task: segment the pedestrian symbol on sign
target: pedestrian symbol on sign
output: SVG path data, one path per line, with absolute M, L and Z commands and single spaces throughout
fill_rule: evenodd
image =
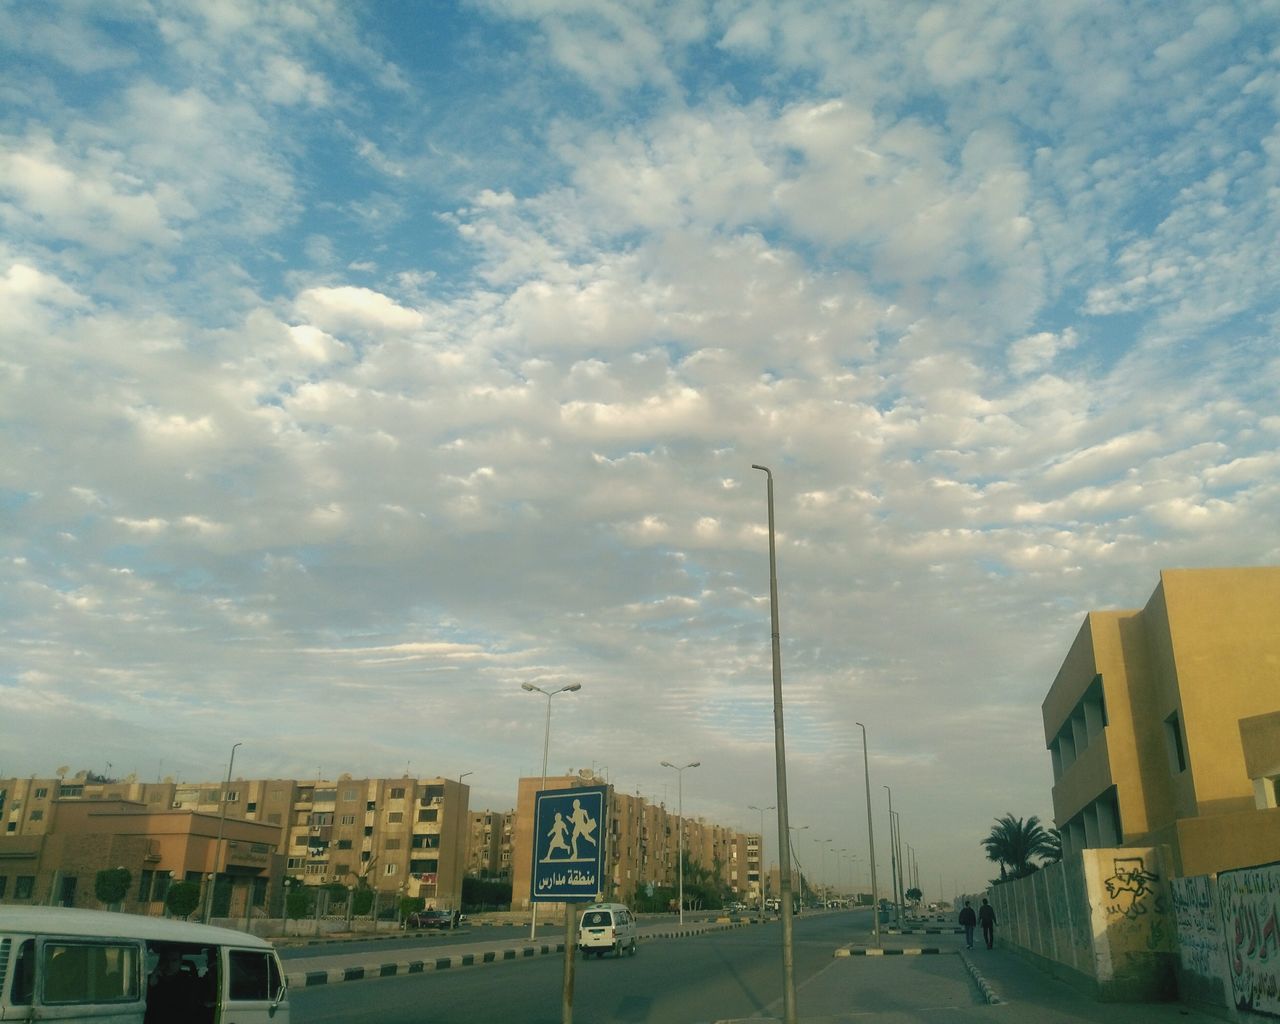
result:
M 531 899 L 557 902 L 594 900 L 603 890 L 603 844 L 599 838 L 605 834 L 603 823 L 607 806 L 607 787 L 591 787 L 537 792 L 535 799 L 534 857 Z

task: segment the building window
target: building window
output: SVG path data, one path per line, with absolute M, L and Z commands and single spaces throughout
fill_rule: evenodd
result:
M 390 812 L 387 817 L 388 824 L 398 824 L 403 822 L 403 812 Z
M 346 789 L 343 794 L 343 798 L 344 802 L 355 802 L 358 798 L 358 789 Z
M 8 876 L 0 876 L 0 899 L 4 898 L 7 888 Z
M 33 893 L 35 876 L 17 876 L 15 883 L 14 898 L 18 900 L 27 900 L 31 898 Z
M 434 822 L 438 820 L 438 809 L 433 808 L 419 810 L 417 820 L 420 822 Z
M 29 820 L 33 822 L 43 820 L 43 810 L 35 810 L 30 813 Z
M 401 848 L 401 839 L 397 838 L 389 838 L 384 841 L 384 850 L 397 850 Z
M 398 865 L 394 863 L 389 863 L 385 865 L 384 874 L 388 876 L 393 876 L 397 874 L 398 869 Z
M 144 869 L 140 873 L 140 881 L 138 893 L 138 902 L 147 903 L 151 901 L 151 892 L 154 875 L 153 871 Z
M 352 840 L 348 839 L 339 839 L 337 842 L 337 849 L 342 850 L 350 850 L 352 847 Z
M 347 826 L 354 825 L 356 820 L 355 815 L 352 814 L 348 815 L 342 815 L 340 820 L 341 824 Z
M 47 797 L 49 789 L 42 787 L 35 789 L 34 797 L 37 799 L 43 799 Z
M 1179 714 L 1176 710 L 1164 721 L 1166 739 L 1169 756 L 1171 774 L 1180 774 L 1186 770 L 1187 764 L 1183 734 Z
M 251 801 L 246 804 L 246 813 L 252 813 L 256 812 L 257 808 L 257 801 Z

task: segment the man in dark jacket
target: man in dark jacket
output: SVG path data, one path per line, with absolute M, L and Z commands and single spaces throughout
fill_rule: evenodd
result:
M 995 916 L 993 908 L 989 905 L 988 900 L 984 898 L 978 912 L 978 919 L 981 926 L 984 940 L 988 949 L 993 949 Z
M 974 931 L 977 921 L 976 914 L 971 906 L 970 901 L 966 900 L 963 908 L 960 912 L 958 918 L 958 922 L 964 929 L 966 945 L 969 949 L 973 949 L 973 941 Z

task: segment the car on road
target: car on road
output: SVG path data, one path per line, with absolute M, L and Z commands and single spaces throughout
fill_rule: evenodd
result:
M 405 920 L 405 929 L 418 929 L 429 928 L 452 929 L 458 926 L 460 915 L 457 911 L 451 911 L 433 908 L 411 912 Z
M 616 957 L 621 957 L 624 950 L 634 957 L 637 951 L 637 939 L 636 920 L 628 907 L 622 904 L 599 903 L 588 906 L 583 912 L 579 924 L 578 947 L 588 959 L 593 953 L 598 957 L 603 957 L 606 952 L 612 951 Z
M 726 904 L 724 908 L 728 913 L 740 913 L 747 910 L 746 904 L 740 901 L 733 901 Z

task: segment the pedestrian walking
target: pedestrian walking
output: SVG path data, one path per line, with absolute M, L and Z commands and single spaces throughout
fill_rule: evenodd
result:
M 993 949 L 995 916 L 993 908 L 989 905 L 988 900 L 984 898 L 978 912 L 978 920 L 981 926 L 983 937 L 988 949 Z
M 964 929 L 965 939 L 967 948 L 972 949 L 973 947 L 974 930 L 977 923 L 977 918 L 969 900 L 966 900 L 963 908 L 960 912 L 958 918 L 959 923 Z

